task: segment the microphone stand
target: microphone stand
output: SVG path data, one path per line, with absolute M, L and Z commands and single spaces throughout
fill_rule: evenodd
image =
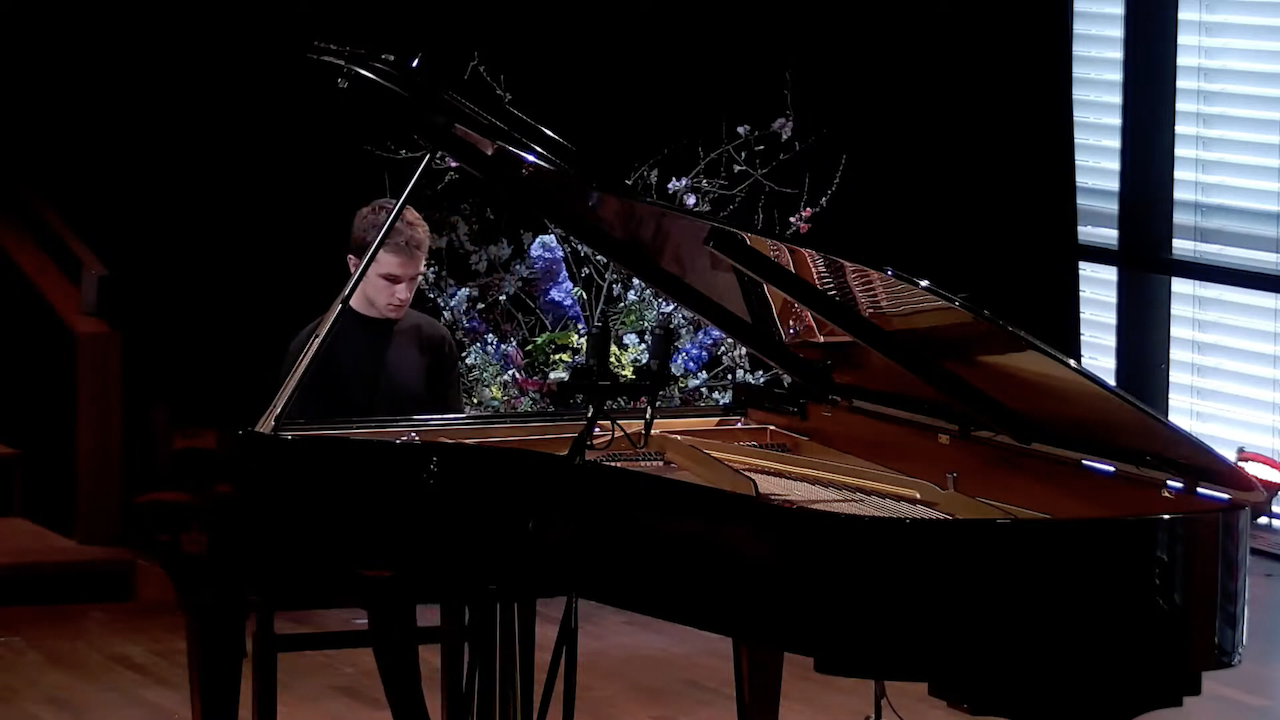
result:
M 571 373 L 570 378 L 557 386 L 557 392 L 570 396 L 581 394 L 587 403 L 587 415 L 585 423 L 573 440 L 568 453 L 570 460 L 575 463 L 585 462 L 587 450 L 591 449 L 596 426 L 602 417 L 609 417 L 602 407 L 607 400 L 623 397 L 634 400 L 643 398 L 647 401 L 641 442 L 637 446 L 640 450 L 647 446 L 656 417 L 656 407 L 659 395 L 668 383 L 671 352 L 671 332 L 664 319 L 651 332 L 648 363 L 639 370 L 640 378 L 635 382 L 621 382 L 609 368 L 610 337 L 607 328 L 598 324 L 588 332 L 585 362 Z
M 656 417 L 656 407 L 660 393 L 670 382 L 670 360 L 672 353 L 672 335 L 665 316 L 662 316 L 656 326 L 651 330 L 648 357 L 648 362 L 645 367 L 647 378 L 646 410 L 641 447 L 647 447 Z

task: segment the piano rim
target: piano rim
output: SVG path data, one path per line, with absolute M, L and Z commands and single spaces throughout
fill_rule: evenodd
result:
M 424 428 L 422 419 L 436 419 L 425 427 L 483 427 L 488 425 L 511 428 L 549 424 L 535 421 L 536 416 L 570 428 L 581 428 L 582 418 L 576 411 L 492 415 L 435 415 L 416 418 L 391 418 L 387 425 L 376 419 L 319 424 L 311 423 L 297 430 L 278 429 L 272 434 L 248 433 L 260 438 L 337 439 L 379 443 L 401 443 L 399 439 L 373 436 L 364 433 L 408 432 Z M 1017 520 L 1034 520 L 1040 523 L 1086 523 L 1187 518 L 1203 516 L 1249 508 L 1230 501 L 1223 501 L 1220 506 L 1194 510 L 1097 517 L 1059 517 L 971 495 L 963 495 L 969 501 L 1008 513 L 1007 517 L 952 516 L 944 519 L 966 523 L 1008 523 Z M 675 418 L 664 415 L 663 420 L 746 420 L 746 414 L 731 406 L 696 406 L 688 408 L 672 408 L 683 411 Z M 840 517 L 839 522 L 938 522 L 944 518 L 888 517 L 842 513 L 803 506 L 783 506 L 786 510 L 820 514 L 825 518 Z M 546 457 L 564 457 L 556 453 L 502 445 L 487 445 L 489 450 L 531 452 Z M 472 445 L 462 441 L 413 438 L 412 443 L 434 446 Z M 629 424 L 642 422 L 644 410 L 618 411 L 620 421 Z M 765 423 L 742 423 L 741 427 L 774 429 L 789 436 L 796 433 Z M 680 428 L 674 428 L 665 435 L 679 440 Z M 760 494 L 748 497 L 766 504 L 774 505 Z M 891 471 L 913 481 L 911 476 Z

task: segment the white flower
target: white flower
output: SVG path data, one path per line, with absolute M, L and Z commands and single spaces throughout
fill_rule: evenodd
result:
M 511 255 L 512 249 L 505 239 L 501 239 L 499 243 L 489 246 L 486 251 L 489 257 L 499 262 L 503 262 Z
M 793 123 L 791 119 L 786 117 L 780 117 L 771 124 L 771 130 L 779 132 L 783 141 L 787 140 L 791 135 L 793 127 Z

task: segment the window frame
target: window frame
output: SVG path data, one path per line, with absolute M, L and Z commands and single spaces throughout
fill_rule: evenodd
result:
M 1115 378 L 1117 387 L 1167 417 L 1169 412 L 1171 289 L 1172 277 L 1280 294 L 1280 272 L 1223 264 L 1212 264 L 1173 254 L 1173 230 L 1177 49 L 1179 3 L 1125 3 L 1123 78 L 1122 90 L 1118 241 L 1115 248 L 1082 241 L 1077 242 L 1077 260 L 1117 268 L 1117 300 Z M 1143 82 L 1127 82 L 1128 78 L 1143 78 Z

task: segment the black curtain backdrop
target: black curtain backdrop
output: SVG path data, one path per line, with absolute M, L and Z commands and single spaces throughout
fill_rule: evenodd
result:
M 246 426 L 264 409 L 276 387 L 283 349 L 298 330 L 327 307 L 344 280 L 343 242 L 356 201 L 326 147 L 326 128 L 290 79 L 287 60 L 311 39 L 380 43 L 393 52 L 419 51 L 444 74 L 461 76 L 477 51 L 523 110 L 580 147 L 608 172 L 622 173 L 698 127 L 766 118 L 784 105 L 789 81 L 797 121 L 826 129 L 817 164 L 848 154 L 841 188 L 807 240 L 838 255 L 882 262 L 965 296 L 1072 356 L 1079 355 L 1070 84 L 1070 2 L 1021 4 L 1010 0 L 978 8 L 939 3 L 853 13 L 785 7 L 749 15 L 734 5 L 682 16 L 669 6 L 605 8 L 553 18 L 519 17 L 478 6 L 416 9 L 294 2 L 268 11 L 233 4 L 163 16 L 147 11 L 91 17 L 29 19 L 8 28 L 6 103 L 15 119 L 3 132 L 8 183 L 40 189 L 55 200 L 117 276 L 122 299 L 117 316 L 142 382 L 161 391 L 193 421 Z

